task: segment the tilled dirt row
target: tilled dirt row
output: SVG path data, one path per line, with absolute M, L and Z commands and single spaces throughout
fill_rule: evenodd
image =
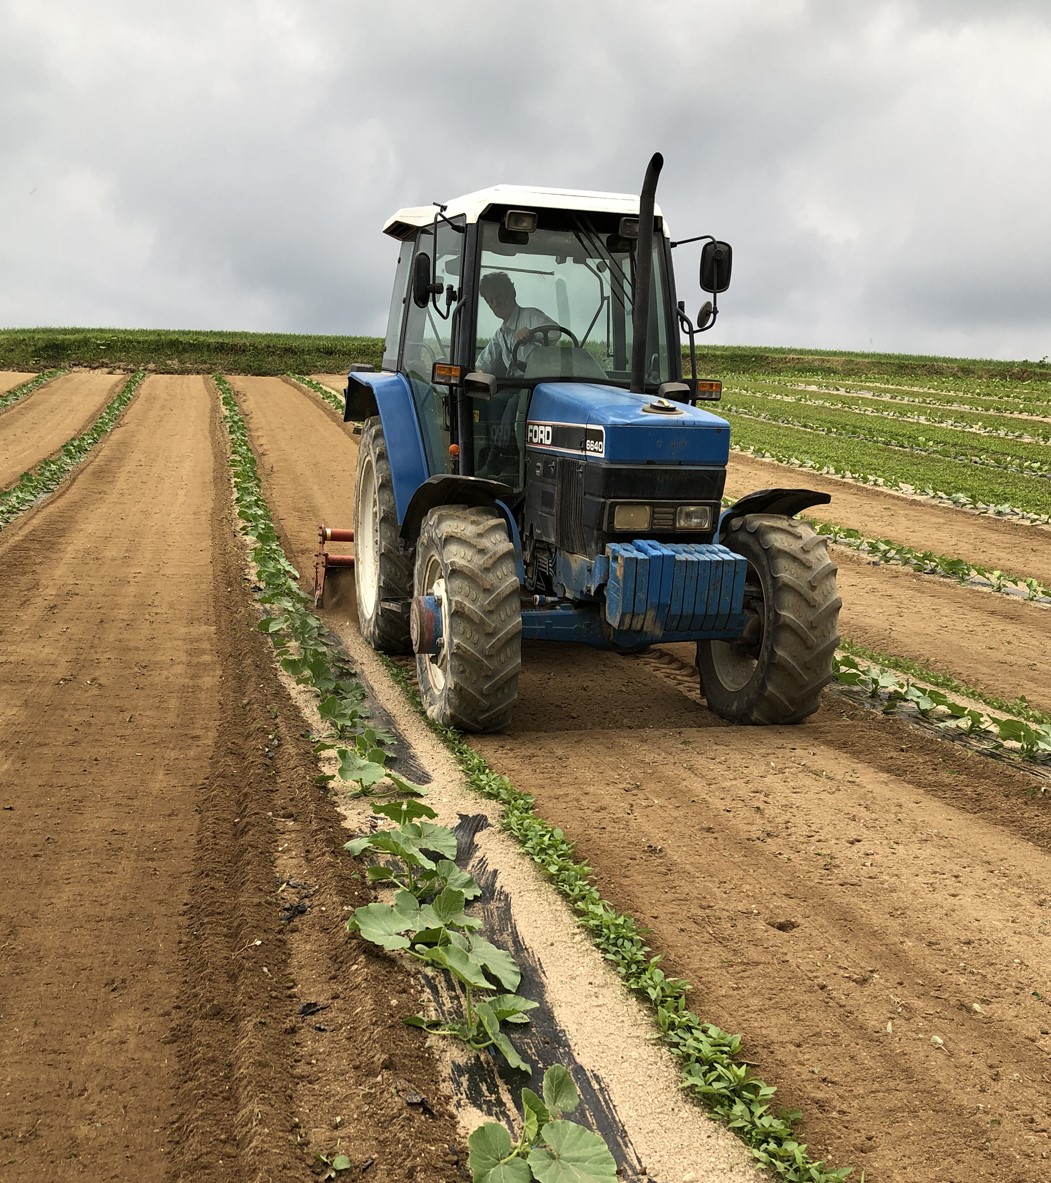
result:
M 35 373 L 7 371 L 0 371 L 0 395 L 4 394 L 32 378 L 36 377 Z
M 1051 818 L 1040 780 L 830 695 L 818 716 L 799 728 L 734 729 L 705 712 L 685 647 L 628 658 L 566 646 L 527 644 L 518 707 L 509 733 L 477 741 L 495 767 L 536 798 L 542 814 L 569 833 L 610 899 L 649 925 L 669 970 L 694 982 L 693 1005 L 703 1017 L 744 1035 L 747 1053 L 786 1103 L 805 1111 L 804 1137 L 818 1154 L 865 1170 L 866 1180 L 1039 1183 L 1051 1172 L 1051 1137 L 1046 1104 L 1051 1074 L 1051 894 Z M 269 495 L 292 555 L 308 572 L 316 522 L 349 525 L 355 445 L 346 428 L 304 392 L 297 407 L 283 387 L 259 384 L 246 401 L 268 466 Z M 872 567 L 871 582 L 845 580 L 846 616 L 864 611 L 895 621 L 895 650 L 936 657 L 962 678 L 988 664 L 986 624 L 1004 607 L 1001 598 Z M 973 607 L 975 615 L 945 643 L 946 590 Z M 1029 637 L 1022 658 L 1047 641 L 1045 613 L 1028 605 Z M 1020 662 L 1011 675 L 1028 692 L 1030 671 Z M 328 615 L 336 629 L 350 626 L 337 610 Z M 324 491 L 316 500 L 306 487 L 310 480 Z
M 33 391 L 0 414 L 0 490 L 12 484 L 24 473 L 41 461 L 59 451 L 63 445 L 93 422 L 126 381 L 127 375 L 116 376 L 98 371 L 84 371 L 62 376 Z
M 74 1177 L 98 1180 L 311 1179 L 318 1153 L 346 1153 L 377 1180 L 457 1178 L 450 1146 L 456 1134 L 430 1060 L 400 1019 L 414 1008 L 411 988 L 388 960 L 368 957 L 342 936 L 342 910 L 364 899 L 340 846 L 339 821 L 312 781 L 317 772 L 301 719 L 275 675 L 243 572 L 244 557 L 232 510 L 217 399 L 200 378 L 149 378 L 115 430 L 64 490 L 0 535 L 0 735 L 0 797 L 8 903 L 0 931 L 0 1152 L 6 1180 Z

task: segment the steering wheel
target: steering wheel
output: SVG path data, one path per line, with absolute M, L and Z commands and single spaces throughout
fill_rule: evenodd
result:
M 528 329 L 528 337 L 522 342 L 516 340 L 512 349 L 509 369 L 512 373 L 517 370 L 525 372 L 525 365 L 518 357 L 520 347 L 528 341 L 539 343 L 549 346 L 556 344 L 561 335 L 567 336 L 572 342 L 575 348 L 579 348 L 579 341 L 573 333 L 563 326 L 553 323 L 544 323 Z

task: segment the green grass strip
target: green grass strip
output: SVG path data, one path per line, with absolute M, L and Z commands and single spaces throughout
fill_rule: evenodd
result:
M 4 410 L 35 390 L 58 377 L 69 373 L 69 369 L 53 369 L 39 374 L 12 388 L 0 396 L 0 411 Z
M 58 455 L 44 461 L 24 474 L 14 486 L 0 493 L 0 529 L 4 528 L 16 517 L 59 486 L 95 446 L 113 427 L 145 377 L 145 372 L 139 371 L 129 378 L 116 396 L 110 401 L 87 430 L 65 443 Z
M 837 1183 L 849 1174 L 852 1168 L 831 1169 L 812 1159 L 795 1135 L 794 1126 L 801 1116 L 798 1112 L 772 1112 L 775 1089 L 756 1077 L 741 1054 L 741 1038 L 703 1021 L 687 1007 L 688 981 L 667 976 L 644 940 L 636 921 L 605 900 L 593 884 L 591 868 L 576 861 L 574 849 L 562 830 L 549 824 L 536 814 L 532 797 L 515 789 L 507 778 L 493 771 L 483 757 L 457 732 L 425 720 L 456 758 L 470 788 L 503 807 L 502 825 L 553 883 L 604 956 L 613 964 L 627 987 L 651 1009 L 662 1042 L 674 1053 L 682 1068 L 681 1086 L 746 1143 L 756 1161 L 792 1183 Z M 423 716 L 417 689 L 406 673 L 390 659 L 384 659 L 388 672 Z

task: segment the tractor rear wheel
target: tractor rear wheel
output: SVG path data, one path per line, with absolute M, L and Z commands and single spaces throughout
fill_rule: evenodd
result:
M 397 517 L 389 459 L 380 418 L 372 417 L 365 421 L 359 443 L 354 518 L 355 544 L 355 583 L 359 629 L 366 642 L 375 649 L 389 653 L 411 652 L 408 617 L 395 602 L 407 603 L 412 593 L 412 553 L 401 538 Z
M 732 520 L 721 543 L 747 559 L 744 608 L 749 620 L 740 640 L 698 642 L 697 655 L 701 689 L 712 712 L 734 723 L 787 724 L 800 722 L 818 709 L 822 689 L 833 677 L 833 656 L 839 641 L 838 619 L 841 602 L 836 590 L 836 567 L 828 557 L 826 541 L 807 524 L 781 515 L 751 514 Z
M 515 554 L 503 516 L 495 509 L 457 505 L 437 507 L 424 520 L 416 550 L 415 595 L 434 597 L 441 613 L 441 636 L 435 653 L 417 653 L 416 662 L 421 698 L 428 717 L 440 724 L 472 732 L 492 732 L 508 725 L 516 698 L 521 664 L 521 606 Z

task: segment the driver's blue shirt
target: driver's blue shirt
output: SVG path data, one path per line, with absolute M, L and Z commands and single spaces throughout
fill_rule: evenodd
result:
M 517 333 L 524 328 L 532 329 L 552 322 L 548 315 L 535 307 L 521 307 L 517 306 L 506 318 L 478 357 L 477 368 L 480 372 L 493 374 L 499 377 L 508 375 L 515 346 Z M 519 364 L 524 366 L 526 359 L 538 343 L 535 339 L 529 339 L 519 344 L 517 356 Z

